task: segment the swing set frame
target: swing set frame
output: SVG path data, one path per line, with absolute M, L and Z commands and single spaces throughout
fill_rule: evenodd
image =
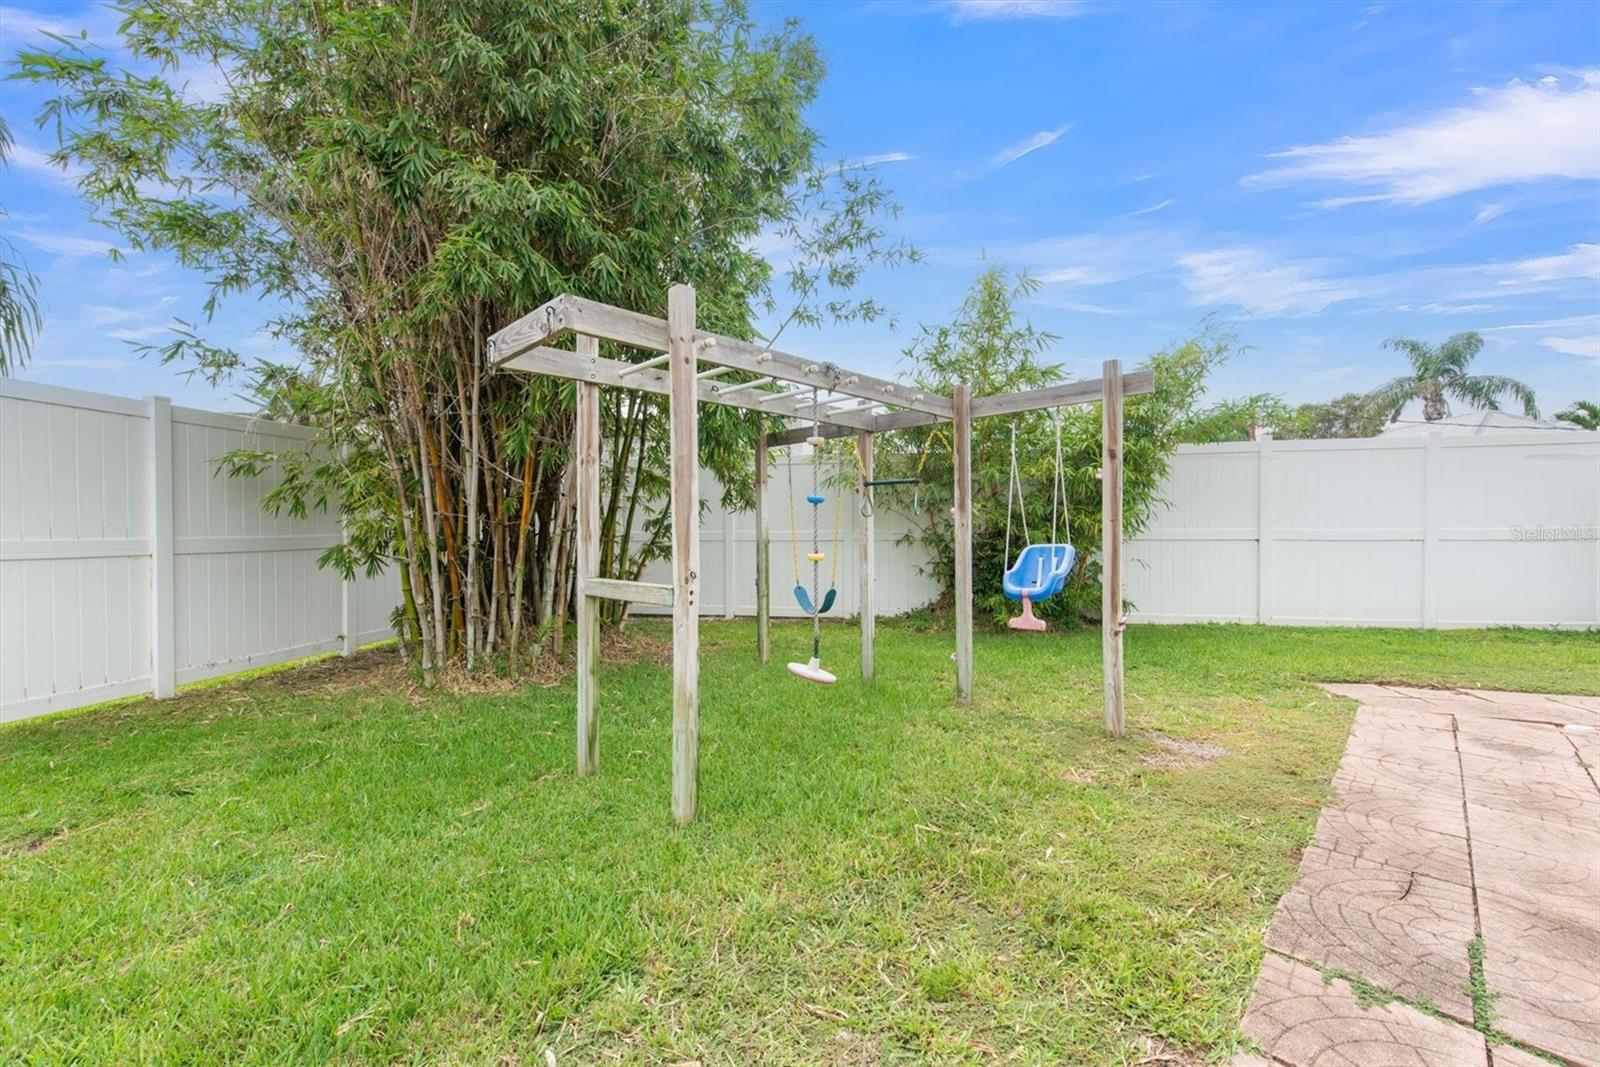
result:
M 700 573 L 698 403 L 722 403 L 783 419 L 784 430 L 760 431 L 755 449 L 757 654 L 763 664 L 770 659 L 771 582 L 768 449 L 798 444 L 811 436 L 856 438 L 863 494 L 871 490 L 875 434 L 892 430 L 950 422 L 954 457 L 955 636 L 956 700 L 969 701 L 973 690 L 971 427 L 974 419 L 1099 401 L 1102 409 L 1102 660 L 1105 728 L 1116 738 L 1124 733 L 1122 575 L 1123 397 L 1154 391 L 1149 369 L 1124 373 L 1118 360 L 1106 360 L 1100 377 L 1038 389 L 974 398 L 964 383 L 948 396 L 697 329 L 694 287 L 672 285 L 665 320 L 571 295 L 561 295 L 494 333 L 488 340 L 487 359 L 498 370 L 551 376 L 577 382 L 574 458 L 576 484 L 577 771 L 584 776 L 599 769 L 598 696 L 599 600 L 613 599 L 671 607 L 673 623 L 673 816 L 680 825 L 693 821 L 698 807 Z M 599 390 L 606 385 L 669 396 L 671 475 L 671 582 L 663 584 L 601 578 L 598 572 L 601 450 Z M 870 514 L 860 528 L 860 675 L 870 683 L 875 675 L 875 530 Z M 600 357 L 600 340 L 657 354 L 637 363 Z M 574 350 L 553 348 L 549 343 L 567 334 L 575 335 Z M 745 372 L 744 380 L 727 380 L 729 372 Z

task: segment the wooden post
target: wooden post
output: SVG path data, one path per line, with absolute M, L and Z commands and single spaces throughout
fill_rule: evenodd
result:
M 971 699 L 973 679 L 972 511 L 971 466 L 971 407 L 968 386 L 958 383 L 954 395 L 953 441 L 954 455 L 954 540 L 957 699 L 964 701 Z
M 768 481 L 770 477 L 767 432 L 763 429 L 758 432 L 755 467 L 756 559 L 755 564 L 757 632 L 757 648 L 759 661 L 766 664 L 770 658 L 770 538 Z
M 149 487 L 151 558 L 151 653 L 152 695 L 159 700 L 175 695 L 175 579 L 172 412 L 170 398 L 153 396 L 148 398 L 150 482 Z
M 1125 728 L 1124 700 L 1122 592 L 1123 449 L 1122 377 L 1119 360 L 1108 360 L 1103 364 L 1102 385 L 1103 389 L 1102 408 L 1103 434 L 1102 463 L 1102 644 L 1105 726 L 1114 737 L 1122 737 Z
M 691 285 L 673 285 L 668 294 L 672 548 L 673 602 L 673 764 L 672 805 L 674 818 L 680 826 L 691 822 L 696 815 L 698 780 L 698 626 L 700 570 L 696 356 L 696 297 Z
M 863 506 L 864 514 L 861 521 L 859 610 L 860 614 L 860 670 L 863 681 L 872 681 L 874 677 L 875 654 L 875 520 L 870 508 Z M 866 505 L 871 499 L 871 490 L 865 483 L 874 476 L 874 434 L 869 431 L 858 431 L 857 444 L 863 483 L 860 488 L 862 505 Z
M 600 630 L 598 602 L 585 591 L 585 582 L 598 577 L 600 550 L 600 459 L 601 443 L 599 385 L 580 381 L 576 389 L 575 446 L 576 527 L 575 538 L 577 598 L 576 608 L 577 740 L 577 774 L 593 775 L 599 768 L 597 681 Z M 576 340 L 576 354 L 580 360 L 598 358 L 598 339 L 580 334 Z

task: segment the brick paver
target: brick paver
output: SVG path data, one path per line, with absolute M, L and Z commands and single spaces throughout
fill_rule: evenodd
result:
M 1549 1063 L 1534 1052 L 1588 1067 L 1600 1067 L 1600 756 L 1600 698 L 1368 685 L 1326 687 L 1362 703 L 1334 784 L 1338 800 L 1321 813 L 1314 842 L 1303 855 L 1299 882 L 1281 901 L 1265 941 L 1269 950 L 1242 1028 L 1266 1055 L 1243 1051 L 1236 1064 L 1321 1065 L 1483 1064 L 1504 1067 Z M 1475 1018 L 1469 945 L 1479 936 L 1492 1019 Z M 1360 1003 L 1345 975 L 1384 991 L 1379 1003 Z M 1500 1043 L 1486 1048 L 1483 1034 L 1490 1030 Z

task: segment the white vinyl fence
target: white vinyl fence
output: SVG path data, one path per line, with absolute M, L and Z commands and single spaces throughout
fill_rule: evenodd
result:
M 1148 529 L 1129 543 L 1126 594 L 1135 607 L 1131 619 L 1144 622 L 1238 621 L 1275 624 L 1425 627 L 1543 626 L 1594 628 L 1600 614 L 1600 433 L 1506 433 L 1490 436 L 1249 443 L 1179 447 L 1163 496 L 1169 501 Z
M 138 693 L 170 695 L 175 685 L 388 637 L 399 582 L 393 568 L 377 578 L 346 582 L 314 561 L 341 537 L 337 515 L 314 513 L 305 520 L 271 516 L 259 506 L 276 475 L 235 479 L 217 471 L 217 461 L 235 447 L 282 448 L 308 436 L 303 428 L 172 406 L 164 397 L 140 401 L 0 379 L 0 722 Z
M 701 491 L 705 504 L 701 526 L 702 615 L 753 616 L 756 611 L 755 563 L 756 525 L 754 511 L 730 512 L 720 506 L 721 488 L 713 476 L 702 470 Z M 811 506 L 805 499 L 811 488 L 811 458 L 803 445 L 779 454 L 771 465 L 768 501 L 771 543 L 771 609 L 774 617 L 803 617 L 792 591 L 796 580 L 795 555 L 799 556 L 800 580 L 810 589 Z M 878 488 L 875 524 L 877 614 L 884 616 L 898 615 L 923 607 L 937 597 L 940 588 L 925 572 L 928 555 L 918 542 L 900 543 L 912 527 L 907 517 L 892 511 L 893 494 L 902 494 L 909 505 L 912 487 Z M 859 612 L 860 498 L 851 488 L 842 491 L 826 483 L 818 491 L 827 498 L 819 513 L 820 547 L 830 557 L 822 565 L 822 588 L 834 579 L 838 593 L 831 617 L 849 617 Z M 647 568 L 642 579 L 654 582 L 670 582 L 670 564 L 661 561 Z M 633 614 L 670 614 L 670 608 L 633 605 Z
M 298 427 L 28 383 L 0 380 L 0 722 L 137 693 L 170 694 L 174 685 L 387 637 L 399 587 L 396 572 L 346 583 L 314 560 L 341 537 L 336 516 L 273 517 L 258 506 L 275 477 L 232 478 L 217 472 L 217 459 L 236 447 L 280 448 L 306 436 Z M 1515 625 L 1579 628 L 1600 626 L 1600 434 L 1497 435 L 1180 447 L 1155 522 L 1128 546 L 1127 593 L 1138 622 L 1238 621 L 1276 624 L 1459 627 Z M 702 601 L 706 615 L 752 615 L 755 610 L 755 516 L 721 509 L 715 479 L 703 474 Z M 808 585 L 810 457 L 800 449 L 772 466 L 772 611 L 781 617 L 801 615 L 793 596 L 795 552 Z M 909 527 L 889 493 L 881 489 L 876 520 L 879 612 L 891 616 L 922 607 L 937 595 L 921 545 L 902 542 Z M 826 575 L 838 585 L 837 617 L 858 612 L 859 499 L 828 486 L 821 516 Z M 666 564 L 657 564 L 644 578 L 665 581 Z

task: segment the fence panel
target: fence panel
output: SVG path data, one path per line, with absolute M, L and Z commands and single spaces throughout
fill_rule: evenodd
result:
M 1141 622 L 1246 621 L 1294 625 L 1473 627 L 1500 625 L 1594 627 L 1600 616 L 1600 434 L 1573 433 L 1302 442 L 1264 442 L 1179 447 L 1164 494 L 1168 501 L 1140 537 L 1129 541 L 1131 618 Z
M 270 515 L 259 506 L 277 477 L 229 478 L 215 464 L 235 447 L 280 448 L 306 439 L 303 428 L 171 406 L 161 398 L 139 401 L 16 381 L 0 381 L 0 722 L 144 692 L 168 693 L 177 684 L 346 646 L 389 636 L 389 611 L 399 596 L 395 571 L 347 583 L 314 564 L 320 553 L 340 540 L 337 516 L 315 514 L 304 520 Z

